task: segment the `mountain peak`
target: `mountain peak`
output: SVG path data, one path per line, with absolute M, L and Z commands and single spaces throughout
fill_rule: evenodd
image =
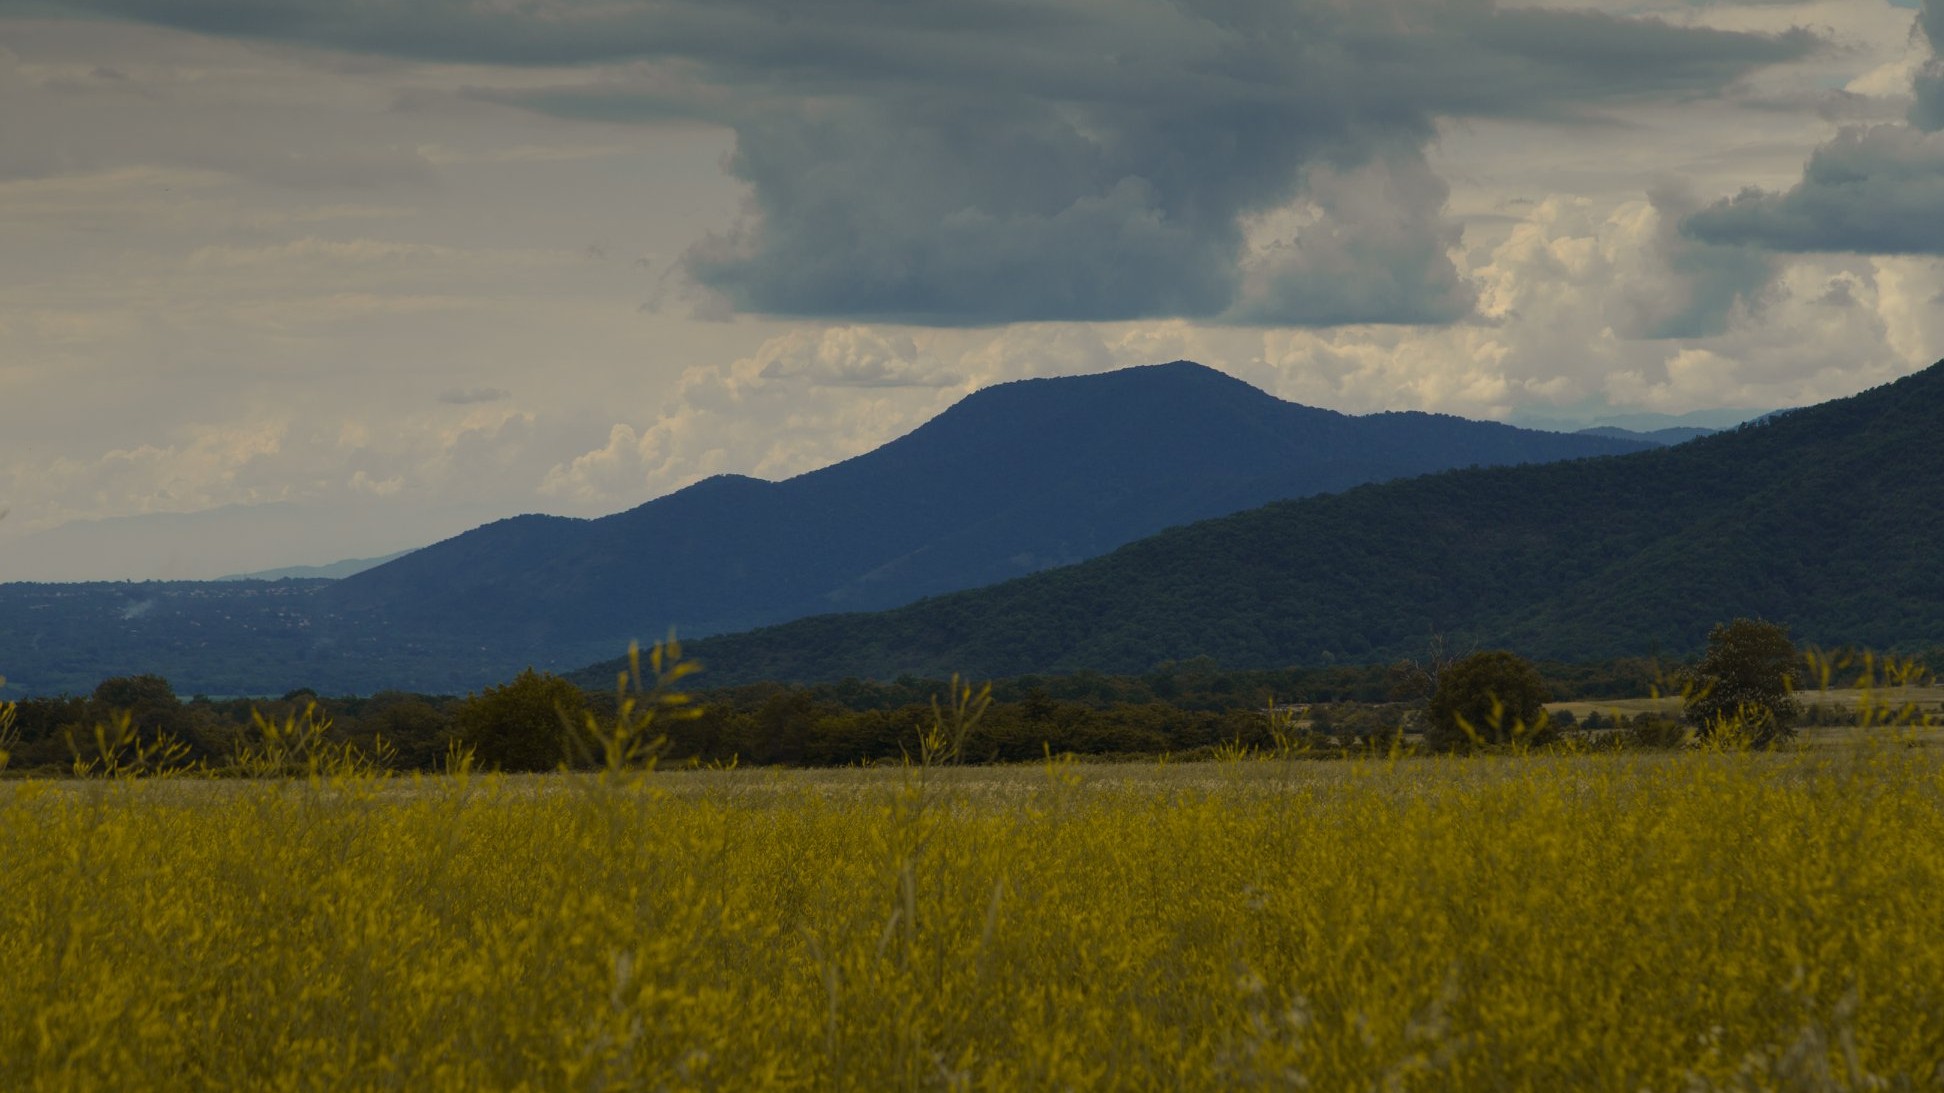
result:
M 1184 359 L 1165 363 L 1131 366 L 1101 372 L 1030 378 L 1008 381 L 982 388 L 968 396 L 968 400 L 982 397 L 1043 395 L 1050 391 L 1097 396 L 1107 392 L 1149 392 L 1157 395 L 1178 394 L 1184 391 L 1211 391 L 1246 392 L 1265 399 L 1274 397 L 1241 379 L 1214 368 Z
M 1264 506 L 1166 532 L 1074 566 L 869 615 L 827 616 L 702 642 L 696 650 L 725 676 L 781 680 L 964 672 L 976 678 L 1061 671 L 1141 672 L 1160 660 L 1210 656 L 1231 668 L 1419 657 L 1429 634 L 1536 656 L 1576 659 L 1695 651 L 1714 623 L 1744 615 L 1788 623 L 1799 641 L 1897 651 L 1944 643 L 1944 585 L 1934 546 L 1944 531 L 1944 452 L 1932 440 L 1944 426 L 1943 363 L 1872 390 L 1686 444 L 1619 458 L 1457 470 Z
M 1262 505 L 1455 466 L 1556 460 L 1627 451 L 1621 443 L 1452 419 L 1386 422 L 1300 406 L 1195 362 L 1177 361 L 1098 374 L 1022 381 L 981 390 L 902 438 L 841 463 L 776 483 L 741 475 L 716 475 L 624 512 L 589 521 L 533 515 L 488 525 L 314 591 L 304 626 L 278 619 L 244 631 L 254 643 L 281 634 L 276 657 L 252 649 L 247 663 L 288 662 L 293 681 L 244 682 L 177 670 L 184 688 L 222 691 L 287 689 L 298 684 L 356 692 L 400 685 L 457 689 L 503 680 L 523 666 L 572 667 L 678 629 L 689 638 L 835 611 L 884 608 L 1092 558 L 1165 529 Z M 0 659 L 22 679 L 67 645 L 0 611 Z M 136 649 L 124 665 L 145 663 Z

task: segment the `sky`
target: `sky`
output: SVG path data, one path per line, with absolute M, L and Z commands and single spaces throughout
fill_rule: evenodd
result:
M 780 479 L 873 449 L 993 382 L 1193 358 L 1296 402 L 1353 412 L 1412 408 L 1502 420 L 1584 424 L 1624 415 L 1764 410 L 1848 396 L 1944 358 L 1944 1 L 1627 0 L 723 0 L 0 0 L 0 580 L 189 578 L 390 553 L 524 511 L 590 516 L 622 510 L 718 472 Z

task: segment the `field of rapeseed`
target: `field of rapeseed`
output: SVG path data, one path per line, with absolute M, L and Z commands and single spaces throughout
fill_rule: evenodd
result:
M 1944 1081 L 1944 765 L 1937 750 L 1884 741 L 1787 753 L 1618 754 L 1347 762 L 1235 761 L 1194 765 L 762 772 L 256 780 L 94 780 L 0 783 L 0 1089 L 1198 1088 L 1441 1089 L 1927 1088 Z

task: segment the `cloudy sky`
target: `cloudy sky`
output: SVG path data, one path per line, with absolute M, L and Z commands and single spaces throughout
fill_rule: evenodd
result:
M 1353 411 L 1424 409 L 1517 421 L 1788 406 L 1851 394 L 1944 358 L 1944 63 L 1944 1 L 1553 0 L 1528 6 L 1461 0 L 0 0 L 0 510 L 0 579 L 190 577 L 391 552 L 519 511 L 603 515 L 721 471 L 783 478 L 880 445 L 987 383 L 1191 357 L 1299 402 Z

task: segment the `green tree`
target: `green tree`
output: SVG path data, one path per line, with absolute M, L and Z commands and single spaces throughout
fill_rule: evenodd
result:
M 1801 707 L 1793 697 L 1799 656 L 1785 626 L 1758 619 L 1738 618 L 1729 623 L 1716 625 L 1708 635 L 1708 650 L 1691 674 L 1691 684 L 1684 703 L 1684 715 L 1700 738 L 1712 737 L 1724 726 L 1736 726 L 1754 744 L 1767 745 L 1792 737 Z
M 447 715 L 423 697 L 399 692 L 383 692 L 373 697 L 356 723 L 360 734 L 384 739 L 397 750 L 401 764 L 408 767 L 424 769 L 433 767 L 445 752 L 449 728 Z
M 167 679 L 158 675 L 147 674 L 109 678 L 101 682 L 93 691 L 93 706 L 88 713 L 101 719 L 114 712 L 123 711 L 129 713 L 134 724 L 140 729 L 167 732 L 178 736 L 185 735 L 189 727 L 189 721 L 178 697 Z
M 186 745 L 192 757 L 208 757 L 219 753 L 221 741 L 212 738 L 212 725 L 181 701 L 166 678 L 156 674 L 111 677 L 97 685 L 77 726 L 83 736 L 90 735 L 94 726 L 112 724 L 120 714 L 128 714 L 129 725 L 139 740 L 152 743 L 166 738 Z
M 1436 750 L 1464 750 L 1472 746 L 1547 742 L 1553 735 L 1542 708 L 1549 697 L 1543 680 L 1534 664 L 1507 651 L 1478 652 L 1447 665 L 1439 673 L 1427 710 L 1425 745 Z
M 475 760 L 484 768 L 511 771 L 537 771 L 555 769 L 565 757 L 567 724 L 579 722 L 586 698 L 577 686 L 560 677 L 528 668 L 511 682 L 468 697 L 454 711 L 451 724 L 455 736 L 474 749 Z

